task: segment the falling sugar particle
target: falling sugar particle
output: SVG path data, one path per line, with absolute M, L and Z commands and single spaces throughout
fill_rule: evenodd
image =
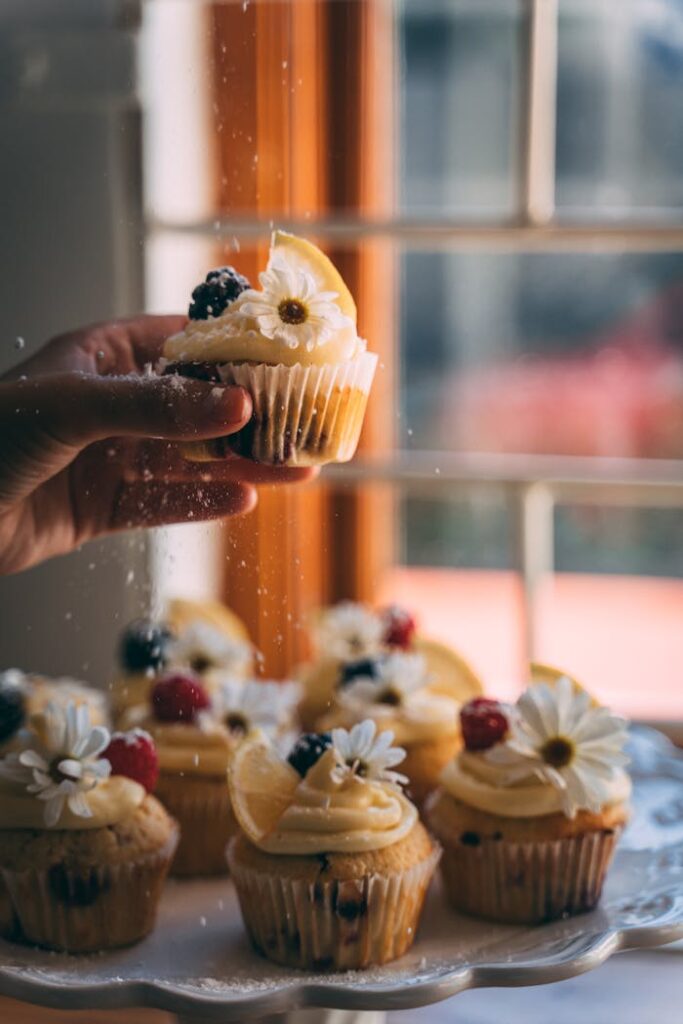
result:
M 441 471 L 439 467 L 435 467 L 435 474 L 438 475 L 442 472 Z
M 73 614 L 71 611 L 67 611 L 64 616 L 65 620 L 69 621 L 73 618 Z
M 206 927 L 207 923 L 207 921 L 206 917 L 200 915 L 199 922 L 201 926 L 202 927 Z
M 25 340 L 22 336 L 17 336 L 15 342 L 15 349 L 20 350 L 24 349 L 25 345 Z
M 129 570 L 127 574 L 126 581 L 126 585 L 129 585 L 128 586 L 132 584 L 135 578 L 135 573 L 133 570 Z
M 232 247 L 234 251 L 239 253 L 240 251 L 240 243 L 236 236 L 232 236 Z
M 282 63 L 282 67 L 283 69 L 287 69 L 288 65 L 288 61 L 287 60 L 283 60 Z
M 414 432 L 412 428 L 408 428 L 407 431 L 407 435 L 410 437 L 412 437 Z

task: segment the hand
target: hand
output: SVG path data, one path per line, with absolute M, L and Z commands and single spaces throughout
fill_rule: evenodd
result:
M 255 483 L 291 483 L 312 478 L 312 471 L 262 466 L 237 457 L 222 462 L 194 464 L 182 460 L 175 442 L 218 437 L 238 431 L 251 417 L 251 399 L 245 390 L 206 382 L 145 374 L 145 368 L 159 357 L 165 338 L 183 328 L 186 318 L 146 316 L 96 325 L 55 338 L 36 355 L 15 368 L 0 381 L 0 574 L 12 573 L 73 548 L 97 536 L 118 530 L 216 518 L 248 512 L 256 503 Z

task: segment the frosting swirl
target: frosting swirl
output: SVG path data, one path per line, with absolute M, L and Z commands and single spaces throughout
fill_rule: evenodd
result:
M 146 795 L 145 789 L 134 780 L 121 776 L 110 776 L 83 797 L 92 815 L 85 817 L 75 814 L 66 803 L 55 827 L 59 830 L 91 830 L 116 824 L 131 814 L 140 806 Z M 4 779 L 0 779 L 0 830 L 17 829 L 45 829 L 44 804 L 32 794 Z
M 381 849 L 398 841 L 408 834 L 418 819 L 416 809 L 393 783 L 362 778 L 353 772 L 340 769 L 337 752 L 330 748 L 308 772 L 295 791 L 292 802 L 280 818 L 274 831 L 261 839 L 258 844 L 265 851 L 277 854 L 308 855 L 323 853 L 361 852 Z
M 441 782 L 443 786 L 453 797 L 479 810 L 506 818 L 533 818 L 551 814 L 564 812 L 563 794 L 554 786 L 532 775 L 511 782 L 505 767 L 491 763 L 481 754 L 463 751 L 443 770 Z M 618 769 L 606 783 L 606 794 L 605 805 L 609 806 L 628 801 L 631 793 L 631 781 L 624 769 Z
M 369 717 L 376 723 L 378 731 L 391 731 L 397 744 L 403 746 L 440 739 L 459 733 L 459 705 L 454 700 L 425 688 L 409 696 L 404 703 L 397 706 L 379 703 L 367 703 L 355 705 L 351 702 L 341 702 L 320 721 L 320 728 L 325 730 L 338 726 L 348 727 Z
M 238 741 L 224 726 L 217 722 L 205 721 L 200 725 L 181 722 L 175 723 L 161 723 L 152 718 L 145 720 L 143 727 L 154 738 L 159 760 L 160 772 L 175 773 L 197 776 L 214 776 L 226 774 L 234 751 Z

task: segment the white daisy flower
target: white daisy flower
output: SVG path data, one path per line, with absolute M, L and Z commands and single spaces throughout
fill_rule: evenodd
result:
M 380 704 L 399 707 L 406 704 L 413 694 L 427 686 L 429 681 L 425 659 L 422 655 L 396 652 L 384 657 L 376 662 L 377 668 L 375 675 L 359 676 L 338 692 L 338 699 L 341 704 L 357 709 L 371 705 Z
M 293 723 L 294 715 L 300 696 L 300 688 L 297 683 L 265 681 L 245 681 L 227 678 L 222 680 L 217 691 L 212 697 L 211 711 L 201 713 L 200 720 L 220 721 L 233 733 L 241 735 L 259 728 L 271 738 L 288 729 Z
M 403 760 L 407 754 L 403 748 L 392 746 L 394 736 L 390 730 L 377 734 L 376 723 L 369 718 L 347 730 L 339 727 L 332 730 L 332 744 L 340 760 L 349 771 L 369 780 L 384 781 L 396 784 L 404 784 L 408 781 L 406 776 L 391 770 Z
M 259 275 L 262 292 L 251 289 L 244 292 L 240 298 L 239 313 L 255 319 L 262 334 L 271 339 L 276 339 L 293 349 L 301 346 L 311 352 L 316 345 L 322 345 L 331 338 L 336 331 L 353 326 L 351 319 L 342 313 L 335 301 L 339 293 L 330 291 L 318 291 L 314 277 L 302 267 L 293 263 L 281 253 L 271 254 L 267 269 Z
M 189 667 L 201 674 L 214 669 L 222 669 L 238 674 L 247 671 L 250 663 L 251 651 L 249 645 L 237 641 L 203 621 L 198 620 L 188 624 L 168 646 L 168 665 L 172 668 Z
M 343 661 L 350 661 L 378 653 L 381 649 L 384 630 L 384 626 L 379 616 L 362 604 L 349 601 L 345 601 L 323 611 L 314 628 L 314 637 L 316 648 L 319 654 Z
M 627 735 L 627 722 L 606 708 L 593 706 L 590 697 L 585 691 L 576 689 L 570 678 L 563 677 L 553 686 L 543 683 L 532 685 L 520 697 L 509 720 L 509 731 L 504 741 L 485 752 L 486 759 L 506 769 L 504 784 L 511 785 L 525 778 L 535 777 L 555 787 L 561 793 L 563 812 L 571 818 L 581 809 L 598 812 L 608 800 L 608 785 L 629 761 L 623 750 Z
M 85 795 L 111 774 L 110 761 L 98 757 L 109 745 L 111 735 L 105 727 L 91 725 L 88 706 L 72 703 L 61 705 L 50 702 L 43 713 L 34 717 L 31 730 L 27 732 L 28 747 L 18 752 L 10 753 L 0 761 L 0 777 L 25 788 L 39 800 L 45 801 L 44 816 L 45 825 L 49 828 L 56 826 L 66 805 L 72 813 L 80 817 L 89 818 L 92 814 Z

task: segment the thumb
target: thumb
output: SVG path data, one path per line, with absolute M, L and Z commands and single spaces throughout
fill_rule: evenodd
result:
M 243 389 L 171 376 L 161 377 L 148 376 L 102 377 L 86 374 L 66 373 L 0 385 L 0 499 L 23 497 L 44 481 L 62 470 L 89 444 L 113 436 L 150 437 L 176 441 L 211 438 L 235 432 L 248 422 L 251 412 L 251 399 Z

